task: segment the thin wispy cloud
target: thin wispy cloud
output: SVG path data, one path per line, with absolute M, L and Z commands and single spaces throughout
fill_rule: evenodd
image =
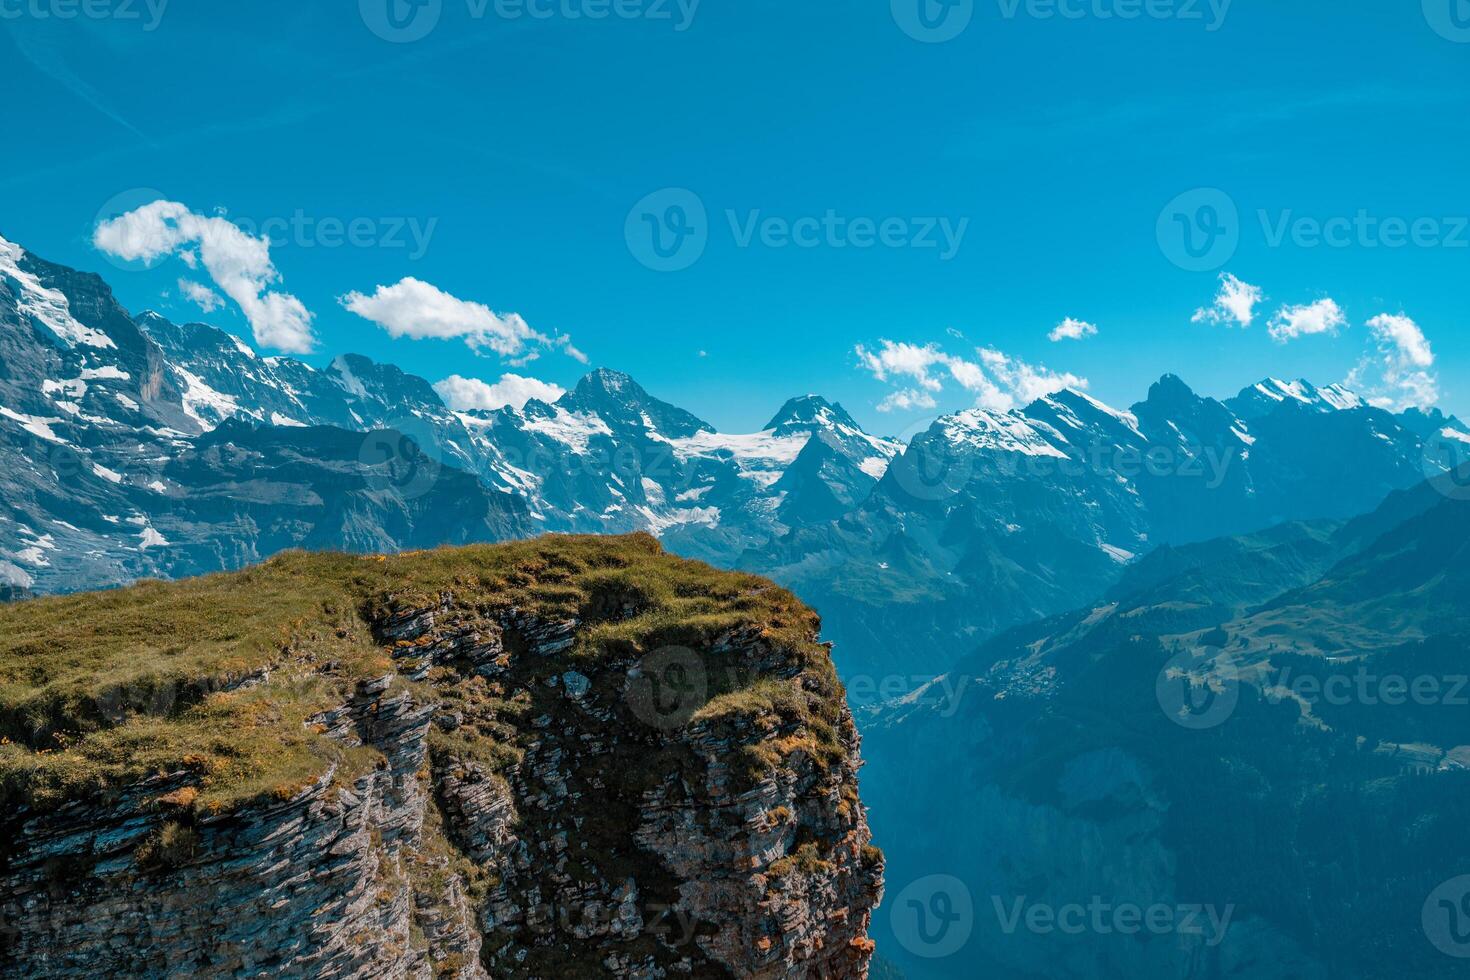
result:
M 148 143 L 149 137 L 108 102 L 97 89 L 74 71 L 53 40 L 63 40 L 47 31 L 33 29 L 35 24 L 27 24 L 24 29 L 0 31 L 0 36 L 8 36 L 14 48 L 26 63 L 104 117 Z
M 1410 317 L 1401 312 L 1397 314 L 1380 314 L 1369 320 L 1367 326 L 1378 347 L 1377 359 L 1366 359 L 1355 370 L 1353 380 L 1362 385 L 1370 370 L 1377 370 L 1377 382 L 1368 387 L 1369 401 L 1378 406 L 1397 411 L 1411 407 L 1430 408 L 1439 400 L 1438 378 L 1433 370 L 1436 359 L 1430 343 L 1421 327 Z
M 1048 339 L 1054 343 L 1064 340 L 1080 340 L 1097 335 L 1098 327 L 1092 323 L 1074 318 L 1068 317 L 1049 332 Z
M 224 301 L 215 291 L 200 283 L 186 279 L 179 279 L 178 284 L 181 294 L 188 300 L 196 305 L 206 314 L 214 312 L 224 307 Z M 185 261 L 193 268 L 194 264 Z
M 952 383 L 974 397 L 974 406 L 998 412 L 1008 411 L 1065 388 L 1084 389 L 1089 385 L 1086 379 L 1070 373 L 1052 371 L 1043 366 L 1033 365 L 991 347 L 975 349 L 975 361 L 949 354 L 935 344 L 920 345 L 882 340 L 876 351 L 859 344 L 855 351 L 859 366 L 879 381 L 894 385 L 896 389 L 877 404 L 878 411 L 925 410 L 937 407 L 937 397 Z

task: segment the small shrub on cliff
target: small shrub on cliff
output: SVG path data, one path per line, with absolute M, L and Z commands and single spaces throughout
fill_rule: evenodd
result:
M 149 872 L 167 871 L 183 866 L 195 856 L 199 843 L 199 836 L 193 828 L 170 820 L 149 835 L 135 850 L 134 861 L 141 870 Z

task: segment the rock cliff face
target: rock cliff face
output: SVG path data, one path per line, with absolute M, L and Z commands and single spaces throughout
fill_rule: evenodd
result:
M 381 559 L 288 555 L 244 574 L 7 607 L 0 695 L 0 790 L 6 804 L 0 843 L 0 976 L 460 977 L 866 977 L 872 948 L 866 928 L 881 891 L 881 868 L 856 791 L 859 741 L 810 613 L 773 585 L 665 557 L 649 538 L 569 539 Z M 233 625 L 187 628 L 188 671 L 181 674 L 169 622 L 156 623 L 161 636 L 130 644 L 126 637 L 171 603 L 235 617 Z M 97 654 L 130 679 L 121 691 L 94 668 L 74 677 L 41 653 L 74 642 L 73 665 Z M 106 604 L 111 613 L 83 639 L 76 620 Z M 259 627 L 271 638 L 254 664 L 242 662 Z M 69 630 L 46 633 L 44 624 L 69 615 Z M 321 630 L 301 616 L 316 609 Z

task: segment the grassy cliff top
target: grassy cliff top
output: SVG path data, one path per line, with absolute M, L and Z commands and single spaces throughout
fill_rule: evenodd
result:
M 842 698 L 825 650 L 815 642 L 817 619 L 788 592 L 754 576 L 725 572 L 665 554 L 651 536 L 620 537 L 548 537 L 526 542 L 379 556 L 289 552 L 244 571 L 175 582 L 145 582 L 118 591 L 37 599 L 0 607 L 0 806 L 48 807 L 130 785 L 154 775 L 187 771 L 197 776 L 196 805 L 218 811 L 258 797 L 288 797 L 321 775 L 329 763 L 371 764 L 311 729 L 311 716 L 344 703 L 359 681 L 393 673 L 392 650 L 376 641 L 373 627 L 397 612 L 436 606 L 447 591 L 457 606 L 491 614 L 512 609 L 552 622 L 576 618 L 585 623 L 563 661 L 594 671 L 600 658 L 635 656 L 664 645 L 699 646 L 731 630 L 755 630 L 799 659 L 826 700 Z M 721 693 L 733 710 L 744 710 L 763 682 L 753 677 L 745 690 Z

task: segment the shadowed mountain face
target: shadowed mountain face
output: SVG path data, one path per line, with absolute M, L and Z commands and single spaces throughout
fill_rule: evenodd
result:
M 1131 569 L 1105 598 L 1070 613 L 1016 628 L 988 642 L 933 686 L 868 717 L 866 749 L 878 778 L 864 783 L 876 831 L 889 848 L 891 892 L 940 868 L 955 876 L 975 909 L 967 951 L 934 968 L 908 922 L 895 911 L 879 944 L 922 976 L 968 976 L 982 968 L 1014 976 L 1237 976 L 1310 977 L 1457 976 L 1461 963 L 1447 954 L 1425 903 L 1444 881 L 1470 870 L 1470 848 L 1459 828 L 1470 813 L 1470 667 L 1465 658 L 1470 501 L 1426 485 L 1388 500 L 1376 513 L 1352 522 L 1288 525 L 1258 534 L 1157 551 Z M 1232 910 L 1219 935 L 1161 928 L 1143 941 L 1115 930 L 1008 930 L 1001 908 L 1087 904 L 1094 896 L 1119 906 Z M 926 834 L 905 834 L 921 820 Z

